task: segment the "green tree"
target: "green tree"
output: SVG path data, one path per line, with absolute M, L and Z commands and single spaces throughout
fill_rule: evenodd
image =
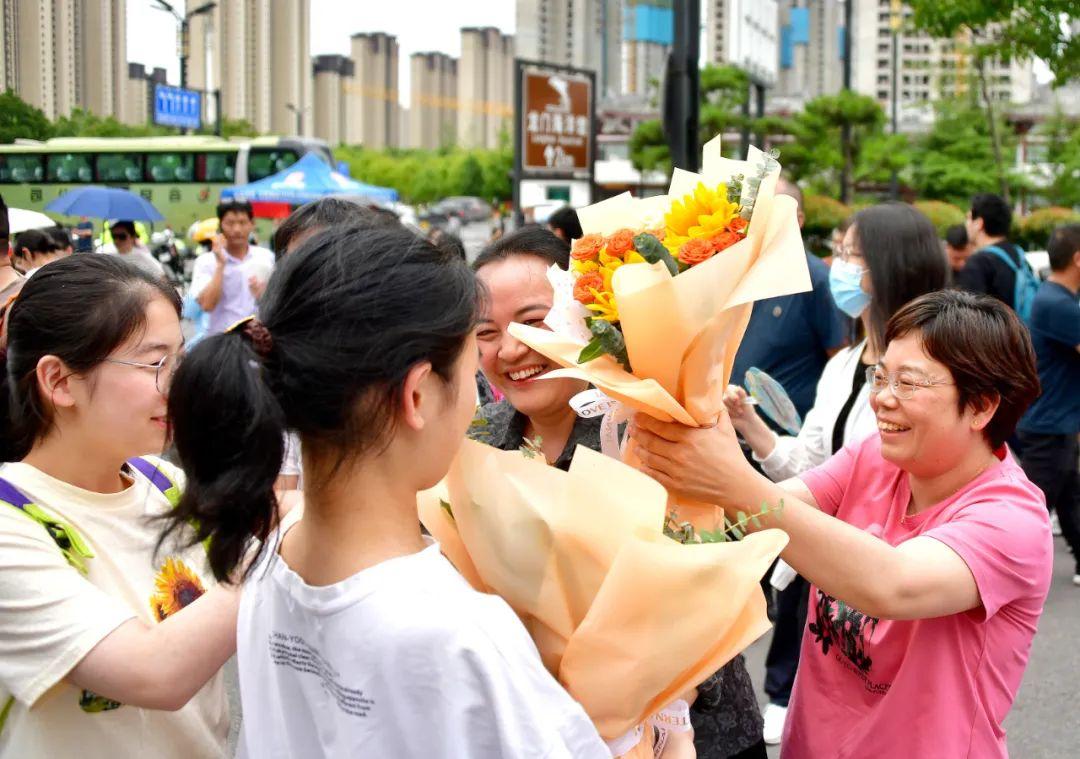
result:
M 53 132 L 54 136 L 91 137 L 136 137 L 173 135 L 178 133 L 175 128 L 146 124 L 134 125 L 122 123 L 112 116 L 101 117 L 87 110 L 76 108 L 68 115 L 55 120 Z
M 815 188 L 832 195 L 838 195 L 843 203 L 850 202 L 852 186 L 858 172 L 863 175 L 878 175 L 903 158 L 886 158 L 889 147 L 896 148 L 899 142 L 885 137 L 883 130 L 885 116 L 881 107 L 873 98 L 848 91 L 842 91 L 836 95 L 820 96 L 808 102 L 803 111 L 793 118 L 791 124 L 793 140 L 781 147 L 781 162 L 796 179 L 805 179 Z M 845 143 L 840 137 L 846 124 L 850 129 L 851 139 Z
M 452 174 L 450 180 L 458 194 L 470 196 L 482 196 L 484 192 L 484 179 L 482 167 L 475 153 L 470 151 L 461 153 L 455 157 Z
M 955 0 L 949 3 L 938 0 L 907 0 L 913 11 L 913 20 L 916 27 L 940 38 L 954 39 L 966 35 L 970 52 L 973 57 L 990 135 L 999 192 L 1008 200 L 1010 196 L 1010 180 L 1005 158 L 1003 130 L 999 126 L 987 80 L 986 66 L 988 61 L 1039 58 L 1045 61 L 1055 76 L 1055 83 L 1061 84 L 1080 75 L 1080 36 L 1071 33 L 1065 20 L 1076 15 L 1076 0 Z
M 718 134 L 745 126 L 747 121 L 742 109 L 749 96 L 749 78 L 739 67 L 727 65 L 723 66 L 706 65 L 700 71 L 700 98 L 701 102 L 699 140 L 702 144 Z M 638 124 L 630 139 L 630 156 L 632 164 L 640 171 L 658 170 L 671 171 L 670 155 L 661 120 L 648 120 Z M 738 150 L 735 146 L 729 146 L 725 153 L 732 155 Z
M 259 132 L 255 128 L 247 119 L 238 119 L 222 118 L 222 137 L 226 139 L 233 137 L 251 137 L 258 136 Z M 213 122 L 207 122 L 195 133 L 202 135 L 215 135 L 216 126 Z
M 1072 207 L 1080 205 L 1080 124 L 1066 116 L 1058 107 L 1042 126 L 1039 131 L 1047 136 L 1045 162 L 1050 168 L 1049 182 L 1042 194 L 1056 204 Z
M 0 143 L 9 144 L 18 138 L 45 140 L 52 136 L 52 126 L 42 111 L 32 106 L 21 99 L 9 88 L 0 95 Z
M 994 154 L 990 126 L 979 108 L 966 100 L 940 101 L 935 107 L 936 117 L 932 128 L 915 145 L 912 159 L 911 180 L 921 198 L 947 201 L 966 207 L 972 195 L 981 192 L 996 192 L 1000 190 L 998 169 Z M 1020 186 L 1020 178 L 1012 172 L 1006 174 L 1006 181 L 1014 188 Z M 1008 147 L 1012 146 L 1011 138 L 1007 137 L 1004 144 Z

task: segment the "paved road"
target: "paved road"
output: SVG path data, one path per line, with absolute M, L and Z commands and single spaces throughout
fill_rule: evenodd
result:
M 1018 698 L 1005 723 L 1011 759 L 1073 759 L 1080 755 L 1080 710 L 1076 701 L 1080 690 L 1080 589 L 1071 583 L 1073 568 L 1072 559 L 1061 538 L 1057 538 L 1055 568 L 1053 583 L 1034 644 L 1030 661 Z M 759 699 L 764 705 L 766 698 L 762 689 L 764 678 L 764 662 L 768 640 L 767 636 L 746 651 L 748 669 L 759 690 Z M 779 747 L 772 747 L 768 754 L 773 759 L 779 756 Z

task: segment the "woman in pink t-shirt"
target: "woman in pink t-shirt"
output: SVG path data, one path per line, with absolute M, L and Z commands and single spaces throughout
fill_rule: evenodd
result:
M 697 430 L 639 415 L 632 426 L 645 471 L 677 494 L 719 504 L 732 513 L 765 503 L 777 508 L 762 519 L 763 526 L 783 528 L 791 538 L 783 557 L 812 583 L 807 627 L 783 744 L 784 759 L 940 757 L 950 759 L 1008 757 L 1002 725 L 1019 688 L 1051 578 L 1052 540 L 1043 496 L 1007 453 L 1004 442 L 1040 388 L 1028 333 L 1013 311 L 994 299 L 957 291 L 940 291 L 917 298 L 894 315 L 886 330 L 887 350 L 867 376 L 879 433 L 849 446 L 821 466 L 778 485 L 757 474 L 744 460 L 729 421 Z

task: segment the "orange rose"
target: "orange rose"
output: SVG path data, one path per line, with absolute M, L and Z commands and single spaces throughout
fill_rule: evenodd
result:
M 698 238 L 690 240 L 682 245 L 678 252 L 678 257 L 680 261 L 690 266 L 699 264 L 709 259 L 716 253 L 716 249 L 712 241 L 708 239 Z
M 606 252 L 609 256 L 613 256 L 623 258 L 626 254 L 634 249 L 633 237 L 635 233 L 629 229 L 620 229 L 614 233 L 607 239 Z
M 595 302 L 595 298 L 590 289 L 599 291 L 603 289 L 604 285 L 603 277 L 598 272 L 591 272 L 580 277 L 574 282 L 573 295 L 575 300 L 585 305 L 591 304 Z
M 747 221 L 741 217 L 737 217 L 732 219 L 727 226 L 728 230 L 735 233 L 744 233 L 748 225 Z
M 577 260 L 591 261 L 597 259 L 604 240 L 600 234 L 589 234 L 575 241 L 572 246 L 571 257 Z
M 655 237 L 658 241 L 663 242 L 665 238 L 666 232 L 666 227 L 658 227 L 651 230 L 647 230 L 647 233 Z
M 717 252 L 721 251 L 733 245 L 743 239 L 743 236 L 733 231 L 723 231 L 711 236 L 710 241 L 714 248 Z

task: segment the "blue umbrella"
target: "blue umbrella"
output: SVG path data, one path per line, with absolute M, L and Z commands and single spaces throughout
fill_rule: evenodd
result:
M 125 189 L 92 185 L 75 189 L 63 194 L 46 205 L 45 210 L 59 214 L 73 216 L 84 216 L 103 219 L 142 220 L 157 221 L 165 218 L 148 200 Z

